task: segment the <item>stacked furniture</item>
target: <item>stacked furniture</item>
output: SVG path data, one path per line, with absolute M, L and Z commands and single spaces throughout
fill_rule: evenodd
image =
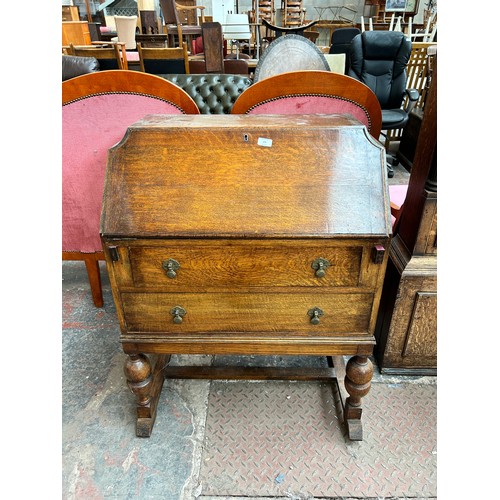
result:
M 305 16 L 305 11 L 302 0 L 282 0 L 283 19 L 282 23 L 284 27 L 296 27 L 300 26 L 304 24 Z
M 437 53 L 437 43 L 433 42 L 417 42 L 413 41 L 411 54 L 407 66 L 407 88 L 416 89 L 419 93 L 419 97 L 417 102 L 413 109 L 409 114 L 408 122 L 403 130 L 396 129 L 389 131 L 386 136 L 386 148 L 393 142 L 401 141 L 397 154 L 398 158 L 406 169 L 410 171 L 415 151 L 415 147 L 419 129 L 422 121 L 423 113 L 432 76 L 432 68 L 434 59 Z M 408 104 L 406 96 L 403 105 L 406 108 Z
M 201 24 L 205 23 L 204 12 L 205 7 L 196 5 L 195 1 L 169 0 L 159 0 L 166 32 L 169 37 L 168 47 L 173 47 L 177 45 L 181 45 L 184 41 L 191 47 L 192 41 L 195 37 L 201 36 Z M 200 12 L 200 17 L 198 21 L 198 9 Z
M 62 8 L 62 22 L 71 21 L 80 21 L 79 10 L 77 6 L 67 5 L 69 6 L 63 5 Z
M 258 25 L 255 23 L 261 24 L 264 20 L 273 25 L 275 24 L 275 13 L 274 0 L 252 0 L 252 9 L 249 13 L 249 17 L 252 24 L 255 24 L 254 37 L 257 43 L 261 40 L 265 39 L 271 42 L 274 37 L 274 33 L 267 27 Z

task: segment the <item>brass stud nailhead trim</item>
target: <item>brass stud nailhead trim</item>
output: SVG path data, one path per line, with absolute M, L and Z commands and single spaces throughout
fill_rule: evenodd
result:
M 302 93 L 297 94 L 292 94 L 284 96 L 280 96 L 272 98 L 265 100 L 253 105 L 247 110 L 245 114 L 247 114 L 259 106 L 270 102 L 288 98 L 293 97 L 324 97 L 333 99 L 337 99 L 348 102 L 357 106 L 364 112 L 367 119 L 369 125 L 368 130 L 370 130 L 372 126 L 371 119 L 365 107 L 364 107 L 354 100 L 339 96 L 328 94 Z
M 63 104 L 63 106 L 77 102 L 89 98 L 98 96 L 109 95 L 117 95 L 122 94 L 142 96 L 147 97 L 161 101 L 169 104 L 173 106 L 178 109 L 181 113 L 186 114 L 184 110 L 178 105 L 166 99 L 157 96 L 153 96 L 149 94 L 137 92 L 122 91 L 115 91 L 111 92 L 99 92 L 80 97 L 67 102 Z

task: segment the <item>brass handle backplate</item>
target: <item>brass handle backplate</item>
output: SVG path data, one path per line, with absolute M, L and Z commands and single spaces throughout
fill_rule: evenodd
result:
M 187 315 L 187 311 L 183 308 L 179 306 L 175 306 L 175 307 L 171 309 L 170 313 L 172 314 L 173 318 L 173 322 L 177 324 L 181 324 L 183 320 L 183 316 Z
M 179 262 L 174 259 L 169 259 L 165 261 L 163 261 L 162 266 L 163 268 L 166 272 L 168 278 L 173 279 L 177 276 L 176 270 L 177 271 L 180 267 L 180 266 Z
M 315 274 L 316 277 L 323 278 L 326 274 L 326 269 L 331 265 L 329 261 L 326 259 L 321 257 L 316 259 L 312 262 L 311 267 L 316 271 Z
M 310 322 L 314 325 L 316 325 L 320 323 L 320 317 L 324 315 L 324 311 L 317 307 L 314 307 L 308 311 L 308 315 L 311 317 Z

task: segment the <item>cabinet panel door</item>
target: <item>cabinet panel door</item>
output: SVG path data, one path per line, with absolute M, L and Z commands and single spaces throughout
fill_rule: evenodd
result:
M 437 357 L 437 293 L 431 292 L 417 292 L 416 294 L 414 306 L 402 355 L 406 357 L 408 356 L 429 357 Z

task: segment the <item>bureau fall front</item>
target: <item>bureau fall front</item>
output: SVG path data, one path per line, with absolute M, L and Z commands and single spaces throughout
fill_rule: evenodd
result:
M 362 439 L 362 398 L 369 392 L 373 369 L 369 358 L 376 342 L 373 335 L 391 234 L 385 154 L 381 145 L 370 137 L 363 125 L 345 115 L 194 115 L 177 116 L 150 115 L 130 127 L 122 141 L 109 151 L 101 224 L 102 241 L 121 328 L 121 344 L 127 356 L 125 367 L 126 380 L 137 401 L 137 436 L 150 436 L 165 376 L 228 378 L 276 378 L 267 370 L 219 370 L 177 368 L 167 365 L 171 354 L 202 354 L 327 356 L 329 360 L 350 356 L 341 385 L 347 396 L 342 408 L 350 439 Z M 300 380 L 322 378 L 324 374 L 306 370 L 296 375 Z

